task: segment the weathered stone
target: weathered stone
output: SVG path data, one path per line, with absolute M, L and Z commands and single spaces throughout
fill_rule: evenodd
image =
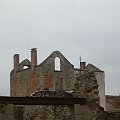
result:
M 19 118 L 22 120 L 22 119 L 27 120 L 107 120 L 109 115 L 108 113 L 104 112 L 105 106 L 105 91 L 104 84 L 105 86 L 104 79 L 104 71 L 102 71 L 91 64 L 86 65 L 86 63 L 81 61 L 80 66 L 82 66 L 78 69 L 75 69 L 73 65 L 58 51 L 55 51 L 49 56 L 39 65 L 37 65 L 37 52 L 35 48 L 31 50 L 31 63 L 28 59 L 23 60 L 19 65 L 19 55 L 17 55 L 14 59 L 14 68 L 11 72 L 10 77 L 10 88 L 11 88 L 10 92 L 12 96 L 31 96 L 36 97 L 34 96 L 43 97 L 52 97 L 56 96 L 63 97 L 86 97 L 88 103 L 84 106 L 77 105 L 71 106 L 19 106 L 15 107 L 14 112 L 14 118 L 18 120 Z M 54 59 L 59 58 L 60 62 L 59 66 L 59 70 L 56 70 L 55 64 L 56 64 Z M 2 112 L 6 114 L 6 112 L 5 108 L 1 109 L 0 109 Z M 24 70 L 24 66 L 26 66 L 29 68 L 25 69 Z M 100 105 L 104 107 L 104 109 L 100 106 Z M 21 117 L 18 116 L 20 115 Z

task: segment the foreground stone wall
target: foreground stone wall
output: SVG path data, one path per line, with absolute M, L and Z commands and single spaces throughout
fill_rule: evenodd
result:
M 7 104 L 0 104 L 0 120 L 24 120 L 23 116 L 24 110 L 24 106 L 9 104 L 5 105 Z
M 24 120 L 73 120 L 73 118 L 72 109 L 70 107 L 66 106 L 51 106 L 53 105 L 49 106 L 41 106 L 37 105 L 39 106 L 25 106 L 25 109 Z
M 39 105 L 35 106 L 37 105 L 31 106 L 27 105 L 26 107 L 25 105 L 24 119 L 27 120 L 37 120 L 35 119 L 42 120 L 73 120 L 74 115 L 73 114 L 73 106 L 61 105 L 63 106 L 59 105 L 54 106 L 52 105 L 45 105 L 43 106 Z M 64 91 L 53 91 L 46 90 L 42 91 L 37 91 L 31 95 L 34 97 L 72 97 L 73 99 L 74 95 L 74 94 L 71 93 L 71 94 Z
M 95 77 L 96 75 L 97 82 L 99 86 L 98 85 L 99 94 L 100 102 L 100 106 L 104 108 L 105 111 L 106 109 L 105 96 L 105 75 L 104 71 L 101 70 L 95 66 L 91 64 L 88 64 L 86 67 L 86 69 L 90 71 L 94 71 L 95 73 Z
M 0 104 L 0 120 L 120 120 L 120 112 L 117 112 L 109 113 L 102 110 L 104 109 L 100 108 L 99 107 L 98 115 L 96 115 L 100 117 L 95 118 L 91 117 L 91 113 L 92 115 L 91 109 L 87 106 L 83 106 L 75 105 L 74 108 L 71 106 L 67 107 L 69 106 L 15 106 L 11 104 L 6 105 Z M 73 111 L 74 109 L 74 113 Z M 40 114 L 41 113 L 43 114 Z
M 100 115 L 101 112 L 105 112 L 103 111 L 105 110 L 101 109 L 100 104 L 99 93 L 98 89 L 98 85 L 96 77 L 94 72 L 92 71 L 85 71 L 81 76 L 77 77 L 77 81 L 75 85 L 75 93 L 79 94 L 78 95 L 78 96 L 82 96 L 81 95 L 86 97 L 87 100 L 87 104 L 84 106 L 79 106 L 79 112 L 82 118 L 85 117 L 85 120 L 101 120 L 105 120 L 103 113 Z M 102 116 L 102 119 L 101 118 Z
M 14 118 L 13 105 L 8 104 L 10 105 L 0 104 L 0 120 L 16 120 Z

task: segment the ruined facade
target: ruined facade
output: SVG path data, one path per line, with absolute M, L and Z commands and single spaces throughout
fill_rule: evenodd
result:
M 74 94 L 73 96 L 82 97 L 92 98 L 91 101 L 93 101 L 92 105 L 97 107 L 93 110 L 87 105 L 83 107 L 83 106 L 78 105 L 78 104 L 71 107 L 67 106 L 58 106 L 57 108 L 53 106 L 46 107 L 44 106 L 38 106 L 34 107 L 32 106 L 35 110 L 31 109 L 31 106 L 25 106 L 25 112 L 23 115 L 25 120 L 30 119 L 30 113 L 32 113 L 34 117 L 34 115 L 39 111 L 39 115 L 37 116 L 44 115 L 41 113 L 44 113 L 44 109 L 49 108 L 48 111 L 51 112 L 52 116 L 51 120 L 57 120 L 56 118 L 60 118 L 58 120 L 60 120 L 64 118 L 66 118 L 65 120 L 73 120 L 86 119 L 84 120 L 96 119 L 97 114 L 100 105 L 105 109 L 105 90 L 104 75 L 104 71 L 102 71 L 91 64 L 86 65 L 86 63 L 84 62 L 80 62 L 80 68 L 74 68 L 74 64 L 73 66 L 59 51 L 55 51 L 49 56 L 40 64 L 38 66 L 37 61 L 37 51 L 35 48 L 31 50 L 31 62 L 27 59 L 23 60 L 20 64 L 19 59 L 19 54 L 15 54 L 14 57 L 14 68 L 11 72 L 10 77 L 10 92 L 11 96 L 17 96 L 21 97 L 30 96 L 37 96 L 41 97 L 41 96 L 40 92 L 45 93 L 46 90 L 51 91 L 50 93 L 52 94 L 56 91 L 62 91 Z M 54 110 L 58 109 L 58 113 L 63 113 L 60 117 Z M 90 74 L 94 71 L 94 75 L 92 77 Z M 44 116 L 41 116 L 41 119 L 43 119 Z M 58 61 L 58 63 L 56 63 L 56 58 Z M 88 78 L 84 77 L 82 76 L 87 76 Z M 39 108 L 42 108 L 40 112 Z M 55 67 L 58 65 L 58 68 Z M 59 97 L 59 93 L 57 96 Z M 66 114 L 64 114 L 65 111 Z
M 11 86 L 10 84 L 11 91 L 10 89 L 11 96 L 30 96 L 30 95 L 38 90 L 42 90 L 46 89 L 53 90 L 63 90 L 68 91 L 73 87 L 74 83 L 75 76 L 74 75 L 74 66 L 58 51 L 53 52 L 48 58 L 39 65 L 37 65 L 37 53 L 36 49 L 32 49 L 31 54 L 31 62 L 28 60 L 27 59 L 23 61 L 19 64 L 19 55 L 15 55 L 14 58 L 14 68 L 12 72 L 11 73 Z M 55 59 L 57 56 L 60 60 L 60 70 L 55 70 Z M 24 66 L 26 66 L 29 68 L 25 69 L 24 70 Z
M 105 97 L 105 75 L 103 71 L 91 64 L 86 65 L 86 62 L 80 62 L 80 68 L 75 68 L 59 51 L 55 51 L 49 56 L 40 64 L 37 63 L 37 51 L 34 47 L 31 51 L 31 60 L 26 59 L 21 62 L 19 60 L 19 54 L 14 54 L 14 67 L 10 74 L 10 93 L 11 97 L 23 97 L 32 98 L 36 97 L 40 98 L 44 97 L 51 98 L 51 97 L 57 99 L 54 97 L 61 98 L 83 98 L 87 101 L 84 105 L 79 103 L 60 105 L 32 105 L 25 105 L 1 104 L 0 102 L 0 120 L 37 120 L 114 120 L 120 120 L 119 106 L 120 107 L 118 97 L 113 101 L 113 97 L 107 96 Z M 109 112 L 105 112 L 106 109 Z M 117 102 L 114 101 L 117 100 Z M 0 100 L 1 102 L 1 97 Z
M 81 67 L 76 69 L 59 51 L 55 51 L 40 64 L 38 66 L 37 61 L 37 51 L 36 49 L 32 49 L 31 52 L 31 62 L 27 59 L 23 60 L 20 64 L 19 61 L 19 54 L 15 54 L 14 57 L 14 68 L 11 72 L 10 78 L 10 92 L 11 96 L 32 96 L 30 95 L 38 90 L 44 91 L 42 90 L 46 89 L 53 90 L 53 91 L 58 90 L 70 91 L 73 90 L 75 82 L 76 82 L 76 77 L 83 73 L 87 70 L 94 71 L 96 76 L 99 87 L 98 89 L 99 89 L 100 104 L 105 110 L 105 90 L 104 75 L 104 71 L 101 70 L 90 64 L 87 65 L 87 67 L 85 62 L 81 62 L 80 66 Z M 56 59 L 58 59 L 59 63 L 58 62 L 59 69 L 56 70 Z M 24 69 L 25 66 L 29 67 L 26 69 Z

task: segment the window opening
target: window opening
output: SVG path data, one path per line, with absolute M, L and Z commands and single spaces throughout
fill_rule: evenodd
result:
M 55 60 L 55 71 L 60 71 L 61 70 L 60 65 L 60 58 L 56 57 Z
M 24 66 L 23 69 L 27 69 L 28 67 L 29 66 Z

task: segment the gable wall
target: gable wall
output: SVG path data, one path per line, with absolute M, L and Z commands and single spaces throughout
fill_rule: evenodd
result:
M 16 92 L 15 95 L 16 96 L 29 96 L 34 92 L 38 90 L 50 89 L 51 90 L 70 90 L 72 87 L 74 83 L 74 67 L 60 52 L 56 51 L 57 52 L 53 52 L 44 62 L 37 66 L 33 69 L 29 68 L 30 69 L 21 70 L 16 73 L 16 89 L 14 92 L 14 88 L 12 91 L 13 84 L 12 83 L 14 83 L 14 74 L 11 75 L 11 93 Z M 58 57 L 60 58 L 60 66 L 61 70 L 59 71 L 55 71 L 55 58 Z

